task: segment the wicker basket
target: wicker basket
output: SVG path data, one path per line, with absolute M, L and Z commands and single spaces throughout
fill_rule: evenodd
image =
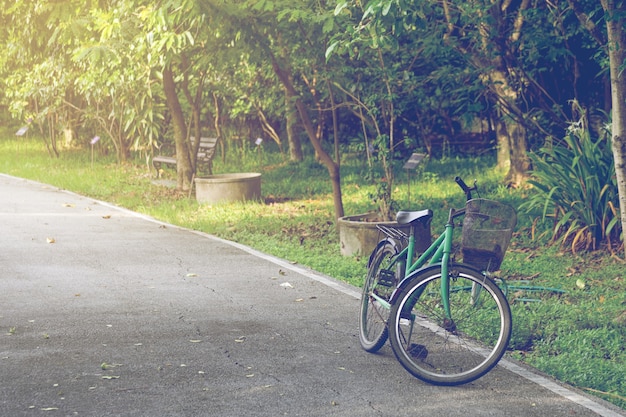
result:
M 509 244 L 517 219 L 516 211 L 510 206 L 496 201 L 481 199 L 472 199 L 466 203 L 466 212 L 463 223 L 462 240 L 462 248 L 463 262 L 484 271 L 495 271 L 499 269 Z

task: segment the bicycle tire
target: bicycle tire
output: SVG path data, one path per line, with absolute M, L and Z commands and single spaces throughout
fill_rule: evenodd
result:
M 385 301 L 389 301 L 398 281 L 394 274 L 393 283 L 389 283 L 389 272 L 381 284 L 381 271 L 388 271 L 395 257 L 399 252 L 395 244 L 390 241 L 386 240 L 380 242 L 370 258 L 367 274 L 362 293 L 359 320 L 359 337 L 361 346 L 366 352 L 375 353 L 386 343 L 388 337 L 387 322 L 389 315 L 389 309 L 382 305 L 373 295 L 375 294 Z
M 388 327 L 390 343 L 396 357 L 403 367 L 416 378 L 435 385 L 459 385 L 473 381 L 483 376 L 493 368 L 505 353 L 511 336 L 512 320 L 509 304 L 501 290 L 492 280 L 470 267 L 459 264 L 452 264 L 449 271 L 450 281 L 449 302 L 452 319 L 447 319 L 442 305 L 441 286 L 441 265 L 429 267 L 409 279 L 393 300 Z

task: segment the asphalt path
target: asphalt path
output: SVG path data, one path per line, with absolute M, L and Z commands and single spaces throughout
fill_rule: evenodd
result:
M 552 416 L 625 416 L 624 411 L 561 385 L 508 359 L 480 380 L 460 387 L 437 387 L 420 382 L 403 370 L 387 345 L 375 356 L 360 350 L 357 333 L 358 290 L 310 270 L 215 237 L 166 224 L 108 204 L 41 184 L 0 174 L 0 416 L 395 416 Z

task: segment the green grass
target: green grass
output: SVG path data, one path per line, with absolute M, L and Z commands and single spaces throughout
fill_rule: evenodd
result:
M 199 205 L 185 194 L 155 184 L 144 160 L 120 165 L 111 157 L 96 151 L 92 162 L 90 150 L 63 150 L 59 159 L 49 157 L 41 141 L 33 138 L 18 140 L 7 134 L 0 142 L 0 172 L 47 183 L 140 212 L 164 221 L 199 230 L 248 245 L 262 251 L 311 268 L 356 286 L 361 285 L 365 271 L 365 258 L 340 256 L 330 187 L 326 170 L 314 161 L 291 165 L 281 154 L 248 152 L 215 161 L 215 172 L 256 171 L 263 173 L 262 193 L 264 201 L 211 206 Z M 535 288 L 559 288 L 565 292 L 529 292 L 512 288 L 509 294 L 514 320 L 511 355 L 559 379 L 626 408 L 626 263 L 601 251 L 573 256 L 542 240 L 531 240 L 533 219 L 520 213 L 517 231 L 502 268 L 502 274 L 512 286 L 529 285 Z M 403 208 L 432 208 L 435 212 L 432 232 L 437 232 L 444 221 L 449 207 L 461 207 L 464 197 L 452 179 L 459 173 L 468 181 L 478 179 L 483 196 L 505 201 L 517 207 L 527 196 L 527 191 L 507 189 L 499 185 L 503 174 L 492 168 L 489 160 L 447 158 L 443 161 L 429 161 L 419 178 L 413 173 L 410 188 L 411 204 L 407 204 L 406 172 L 399 172 L 394 196 Z M 349 158 L 342 164 L 343 196 L 346 215 L 376 209 L 369 197 L 374 188 L 363 180 L 366 169 L 358 165 L 358 158 Z

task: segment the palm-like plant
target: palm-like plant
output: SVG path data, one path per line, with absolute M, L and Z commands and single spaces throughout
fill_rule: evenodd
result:
M 583 115 L 580 121 L 571 124 L 563 140 L 556 143 L 549 141 L 536 153 L 531 154 L 533 169 L 532 177 L 529 181 L 534 187 L 527 201 L 520 207 L 530 212 L 540 209 L 543 219 L 553 218 L 552 240 L 571 246 L 571 251 L 597 249 L 604 241 L 612 251 L 614 243 L 620 242 L 620 228 L 618 210 L 618 195 L 615 174 L 615 169 L 610 137 L 610 126 L 604 127 L 594 139 L 587 120 Z

